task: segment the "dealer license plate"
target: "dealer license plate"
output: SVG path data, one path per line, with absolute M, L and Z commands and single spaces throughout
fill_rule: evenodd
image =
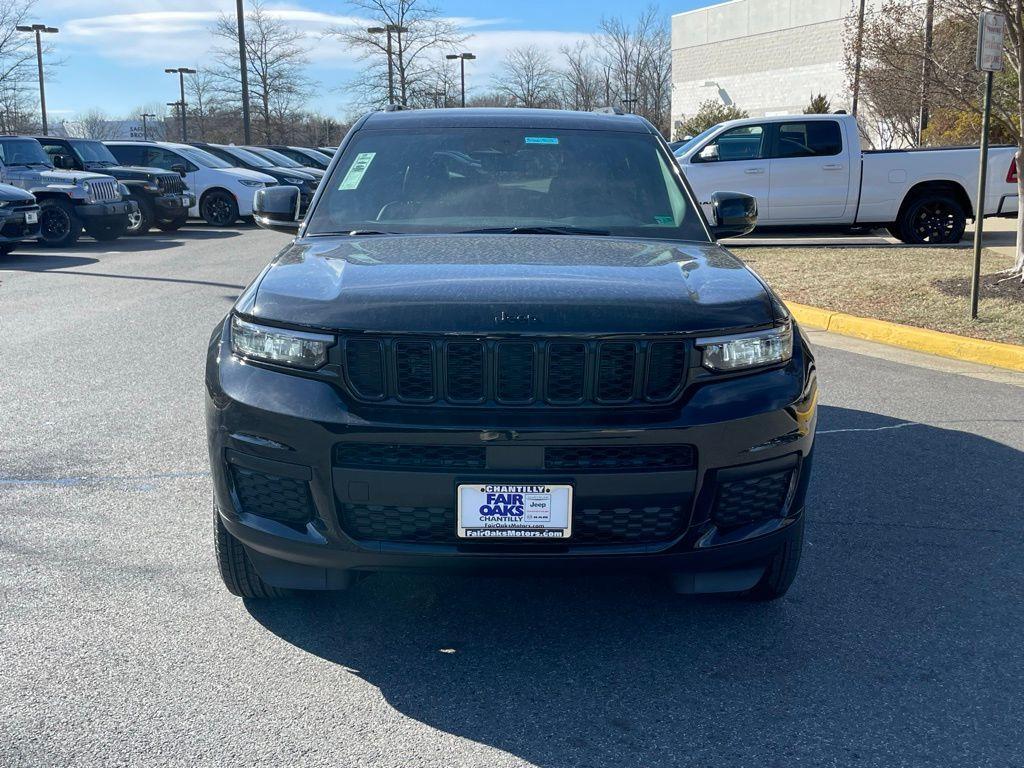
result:
M 34 211 L 26 211 L 25 214 L 25 222 L 28 224 L 34 224 L 38 222 L 38 212 Z
M 458 506 L 457 533 L 460 538 L 499 538 L 514 539 L 537 538 L 568 538 L 571 534 L 572 486 L 544 484 L 491 484 L 482 483 L 458 485 Z
M 181 197 L 181 202 L 184 207 L 190 207 L 191 203 L 191 198 L 187 195 L 185 195 Z

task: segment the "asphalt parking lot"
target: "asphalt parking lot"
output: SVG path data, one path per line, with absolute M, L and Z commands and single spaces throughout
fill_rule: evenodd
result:
M 210 489 L 202 416 L 202 367 L 209 331 L 287 237 L 250 228 L 220 231 L 193 228 L 61 251 L 29 248 L 0 263 L 0 766 L 47 766 L 580 766 L 1022 766 L 1024 583 L 1024 377 L 816 334 L 823 403 L 804 559 L 797 582 L 785 600 L 768 605 L 675 596 L 661 583 L 642 579 L 473 579 L 374 575 L 344 594 L 310 596 L 278 604 L 243 603 L 223 590 L 212 562 Z

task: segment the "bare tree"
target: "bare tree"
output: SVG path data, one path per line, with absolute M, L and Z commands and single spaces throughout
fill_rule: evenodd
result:
M 29 131 L 35 128 L 36 122 L 32 112 L 36 104 L 35 88 L 34 43 L 31 36 L 17 30 L 16 26 L 27 23 L 29 14 L 35 5 L 35 0 L 1 0 L 0 5 L 0 133 L 17 133 Z
M 886 0 L 877 12 L 866 18 L 863 33 L 862 88 L 865 73 L 877 72 L 882 83 L 915 114 L 920 104 L 922 71 L 930 73 L 926 88 L 930 110 L 940 115 L 945 111 L 960 111 L 972 116 L 980 112 L 982 75 L 975 68 L 973 60 L 979 7 L 974 0 L 946 0 L 935 7 L 934 42 L 930 47 L 925 45 L 923 11 L 913 0 Z M 1013 138 L 1018 147 L 1017 166 L 1024 169 L 1024 28 L 1024 10 L 1022 0 L 986 0 L 986 8 L 1004 15 L 1007 21 L 1004 59 L 1008 71 L 995 79 L 992 117 L 995 130 Z M 1017 258 L 1009 276 L 1024 282 L 1024 172 L 1018 178 Z M 847 59 L 852 60 L 852 35 L 847 35 Z
M 208 70 L 198 70 L 197 73 L 186 76 L 186 100 L 188 104 L 187 116 L 197 138 L 202 141 L 214 140 L 213 133 L 221 121 L 216 119 L 224 114 L 225 107 L 223 94 L 218 76 Z M 232 110 L 232 117 L 236 116 Z
M 560 51 L 565 60 L 565 67 L 561 100 L 564 106 L 571 109 L 589 111 L 608 104 L 607 93 L 607 83 L 602 67 L 595 61 L 592 48 L 585 41 L 579 41 L 575 45 L 562 47 Z
M 496 90 L 508 98 L 512 106 L 532 108 L 551 108 L 559 105 L 560 74 L 547 53 L 536 46 L 527 46 L 510 50 L 503 60 L 499 72 L 495 75 L 493 83 Z
M 92 109 L 83 113 L 74 121 L 77 127 L 77 131 L 82 138 L 105 140 L 116 138 L 118 132 L 117 126 L 107 113 L 100 109 Z
M 438 66 L 437 62 L 443 53 L 454 49 L 466 39 L 453 23 L 442 16 L 439 9 L 421 0 L 348 0 L 361 20 L 356 24 L 328 29 L 327 34 L 334 36 L 355 52 L 360 60 L 366 62 L 366 67 L 348 88 L 366 107 L 379 107 L 388 103 L 388 54 L 387 35 L 366 31 L 371 28 L 391 28 L 391 60 L 396 102 L 406 106 L 429 103 L 435 89 Z
M 245 19 L 249 90 L 259 135 L 263 142 L 270 143 L 284 138 L 285 125 L 291 121 L 311 92 L 314 84 L 304 75 L 308 64 L 304 33 L 266 10 L 263 0 L 252 0 Z M 240 107 L 241 80 L 238 64 L 237 21 L 233 15 L 222 14 L 212 31 L 228 43 L 215 51 L 216 67 L 215 72 L 221 83 L 221 91 L 225 101 Z

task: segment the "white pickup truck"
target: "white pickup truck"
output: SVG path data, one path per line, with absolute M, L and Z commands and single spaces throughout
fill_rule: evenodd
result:
M 862 150 L 856 119 L 849 114 L 799 115 L 741 119 L 719 123 L 675 149 L 676 158 L 706 212 L 710 214 L 710 195 L 716 191 L 737 191 L 755 196 L 758 201 L 758 227 L 823 225 L 885 227 L 895 237 L 907 243 L 940 243 L 959 242 L 968 219 L 975 219 L 979 152 L 978 147 L 868 151 Z M 1016 147 L 990 147 L 984 216 L 1015 216 L 1017 212 Z

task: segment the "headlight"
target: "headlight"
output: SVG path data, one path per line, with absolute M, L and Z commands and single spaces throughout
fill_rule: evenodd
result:
M 118 183 L 117 187 L 119 193 L 122 198 L 126 198 L 130 196 L 130 191 L 127 186 L 123 183 Z
M 260 181 L 241 179 L 239 179 L 239 183 L 245 186 L 254 188 L 264 186 L 264 183 Z
M 303 186 L 307 181 L 306 179 L 294 178 L 289 177 L 285 177 L 284 180 L 286 184 L 297 186 Z
M 327 350 L 334 340 L 332 336 L 282 329 L 254 324 L 233 316 L 231 320 L 231 347 L 233 354 L 241 357 L 311 370 L 319 368 L 326 362 Z
M 702 350 L 702 363 L 704 367 L 716 371 L 735 371 L 788 361 L 792 357 L 793 341 L 792 325 L 788 321 L 783 325 L 768 330 L 736 335 L 702 339 L 697 339 L 696 346 Z
M 86 197 L 91 200 L 93 196 L 90 182 L 86 181 L 82 181 L 82 188 L 84 192 Z
M 142 186 L 145 191 L 155 192 L 159 191 L 159 183 L 151 181 L 146 181 Z
M 0 200 L 0 208 L 4 208 L 5 207 L 11 203 L 11 201 L 4 200 Z

